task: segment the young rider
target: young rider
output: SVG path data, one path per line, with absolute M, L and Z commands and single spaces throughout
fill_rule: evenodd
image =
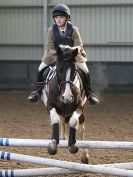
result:
M 91 105 L 92 104 L 93 105 L 99 102 L 99 101 L 96 95 L 92 94 L 90 79 L 90 74 L 88 68 L 86 64 L 87 58 L 86 54 L 83 48 L 83 46 L 78 28 L 74 26 L 69 22 L 70 20 L 70 11 L 69 7 L 64 4 L 59 4 L 54 7 L 52 14 L 55 24 L 54 22 L 53 26 L 48 29 L 48 33 L 47 46 L 45 53 L 42 59 L 42 61 L 39 67 L 38 72 L 37 80 L 38 82 L 42 82 L 45 76 L 45 79 L 49 71 L 49 65 L 50 65 L 56 62 L 57 54 L 56 55 L 56 50 L 60 44 L 67 45 L 71 46 L 71 47 L 75 46 L 79 46 L 81 47 L 80 54 L 78 54 L 76 58 L 77 62 L 76 63 L 77 67 L 81 69 L 83 71 L 85 79 L 84 78 L 84 83 L 83 83 L 86 95 Z M 28 100 L 32 102 L 36 102 L 40 99 L 42 91 L 42 88 L 37 86 L 36 91 L 32 92 L 28 98 Z

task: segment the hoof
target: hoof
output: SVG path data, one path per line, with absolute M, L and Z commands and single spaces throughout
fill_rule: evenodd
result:
M 81 163 L 85 164 L 89 164 L 89 161 L 88 157 L 81 157 Z
M 55 155 L 57 152 L 58 146 L 56 141 L 54 140 L 52 140 L 49 144 L 48 149 L 48 153 L 51 155 Z
M 69 152 L 73 154 L 77 153 L 79 151 L 79 147 L 77 145 L 73 144 L 69 147 Z
M 81 163 L 85 164 L 89 164 L 91 162 L 89 161 L 90 155 L 89 157 L 88 149 L 85 149 L 82 154 L 81 159 Z

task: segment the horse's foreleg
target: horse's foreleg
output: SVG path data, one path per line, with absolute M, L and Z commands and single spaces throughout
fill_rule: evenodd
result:
M 81 162 L 85 164 L 88 164 L 89 162 L 89 154 L 88 149 L 83 149 L 82 155 L 81 158 Z M 82 123 L 79 128 L 79 136 L 80 140 L 84 140 L 85 129 L 84 124 L 85 123 Z
M 78 119 L 80 115 L 77 111 L 74 111 L 74 112 L 71 118 L 70 117 L 69 126 L 70 126 L 69 139 L 68 143 L 69 147 L 69 151 L 72 153 L 77 153 L 79 149 L 77 145 L 75 144 L 76 142 L 76 130 L 78 127 L 79 123 L 79 119 Z
M 52 126 L 52 136 L 51 140 L 52 139 L 50 143 L 49 144 L 48 151 L 50 155 L 55 155 L 57 152 L 59 141 L 59 125 L 60 117 L 57 113 L 55 108 L 52 108 L 50 111 L 50 115 Z

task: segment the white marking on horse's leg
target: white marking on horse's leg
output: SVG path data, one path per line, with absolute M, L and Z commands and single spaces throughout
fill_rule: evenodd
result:
M 58 113 L 57 113 L 55 108 L 52 108 L 50 111 L 50 116 L 52 125 L 56 123 L 59 123 L 60 121 L 60 117 Z
M 84 123 L 82 123 L 79 127 L 79 136 L 80 140 L 84 140 L 84 134 L 85 130 Z
M 67 99 L 71 99 L 72 95 L 72 93 L 70 87 L 70 83 L 66 83 L 66 85 L 64 93 L 62 96 Z M 70 75 L 71 71 L 72 70 L 68 69 L 66 75 L 66 81 L 70 81 Z
M 69 122 L 69 126 L 73 128 L 78 129 L 79 125 L 79 119 L 78 119 L 81 114 L 79 111 L 74 111 L 72 116 L 71 117 Z
M 79 149 L 77 145 L 76 144 L 76 129 L 78 129 L 79 123 L 79 117 L 81 113 L 80 114 L 78 109 L 77 111 L 74 111 L 72 116 L 69 121 L 70 130 L 69 135 L 69 139 L 68 143 L 69 147 L 69 151 L 72 153 L 77 153 Z

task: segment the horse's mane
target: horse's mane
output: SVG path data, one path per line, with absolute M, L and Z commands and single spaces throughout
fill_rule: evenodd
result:
M 67 45 L 61 45 L 59 46 L 61 50 L 64 54 L 68 54 L 71 53 L 76 49 L 78 49 L 78 53 L 80 53 L 81 46 L 77 46 L 71 47 Z

